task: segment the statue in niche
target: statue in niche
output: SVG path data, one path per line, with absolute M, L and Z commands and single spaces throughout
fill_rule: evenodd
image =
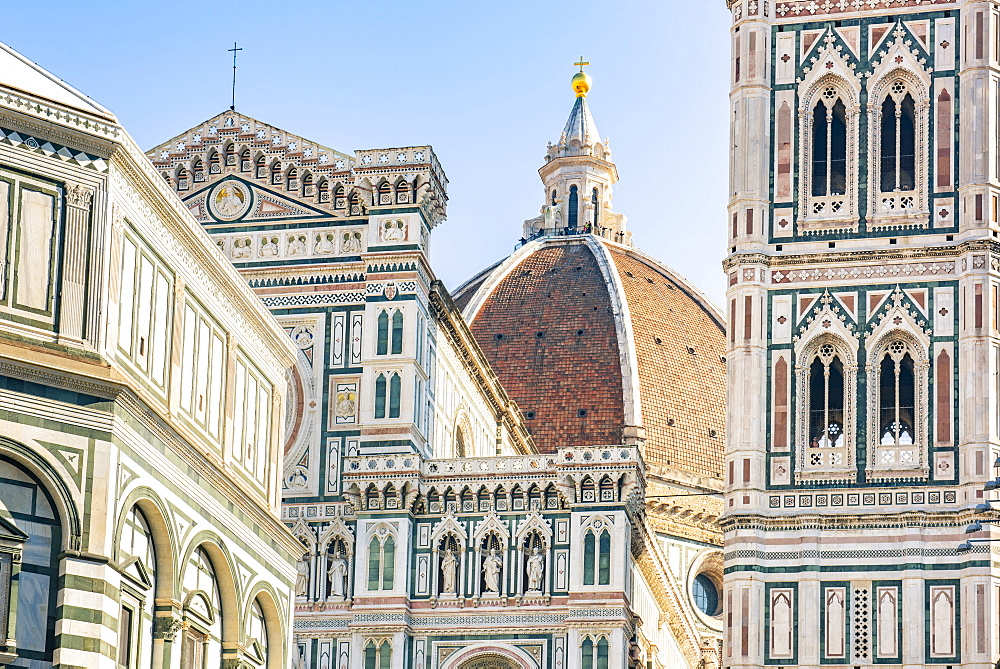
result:
M 347 577 L 347 562 L 341 556 L 339 548 L 330 561 L 328 571 L 328 576 L 330 583 L 330 587 L 331 597 L 344 599 L 347 589 L 346 581 Z
M 344 233 L 342 244 L 342 253 L 346 254 L 355 253 L 360 253 L 362 250 L 362 237 L 360 232 L 356 232 L 352 233 Z
M 499 593 L 500 585 L 500 576 L 502 568 L 502 561 L 497 557 L 495 549 L 491 549 L 488 555 L 483 562 L 483 573 L 486 592 L 494 595 Z
M 317 243 L 315 249 L 317 254 L 328 255 L 335 252 L 334 234 L 330 233 L 326 233 L 324 234 L 316 234 Z
M 539 547 L 535 547 L 533 552 L 527 560 L 528 593 L 540 593 L 542 588 L 542 584 L 544 573 L 544 558 Z
M 308 590 L 310 571 L 308 555 L 304 555 L 297 563 L 297 575 L 295 585 L 295 592 L 296 596 L 303 597 L 307 596 Z
M 441 564 L 442 582 L 442 595 L 456 596 L 456 581 L 458 561 L 451 549 L 446 549 L 442 558 Z

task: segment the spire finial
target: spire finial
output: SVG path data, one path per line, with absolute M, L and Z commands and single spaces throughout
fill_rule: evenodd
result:
M 581 68 L 579 72 L 574 75 L 571 81 L 571 86 L 578 97 L 586 97 L 592 85 L 592 80 L 590 76 L 584 72 L 584 66 L 591 64 L 584 60 L 582 55 L 577 63 L 573 63 Z

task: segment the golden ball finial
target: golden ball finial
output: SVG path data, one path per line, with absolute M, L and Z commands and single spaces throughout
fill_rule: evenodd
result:
M 587 73 L 580 71 L 574 75 L 571 81 L 571 85 L 577 97 L 586 97 L 592 85 L 592 78 Z

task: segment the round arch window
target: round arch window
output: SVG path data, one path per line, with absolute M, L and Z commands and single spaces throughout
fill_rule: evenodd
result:
M 705 614 L 713 617 L 719 615 L 720 611 L 720 599 L 718 587 L 714 581 L 707 575 L 703 573 L 697 575 L 694 580 L 692 586 L 692 596 L 697 607 Z

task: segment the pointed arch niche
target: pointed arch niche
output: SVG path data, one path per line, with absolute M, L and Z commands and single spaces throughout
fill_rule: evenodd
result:
M 929 352 L 930 344 L 926 337 L 905 313 L 906 308 L 898 304 L 890 312 L 884 323 L 899 321 L 900 325 L 874 332 L 867 347 L 866 375 L 868 391 L 868 473 L 871 480 L 883 478 L 926 478 L 929 472 L 928 455 L 929 438 L 928 419 Z
M 799 229 L 808 234 L 842 231 L 857 232 L 859 219 L 857 187 L 858 181 L 858 146 L 860 115 L 860 85 L 854 72 L 836 46 L 837 38 L 829 31 L 813 59 L 814 65 L 800 87 L 800 141 Z
M 867 223 L 869 227 L 928 227 L 930 218 L 928 199 L 929 165 L 928 135 L 930 107 L 930 77 L 905 42 L 907 33 L 900 25 L 893 31 L 894 39 L 869 79 L 867 112 L 868 128 L 868 191 L 869 195 Z
M 795 374 L 796 384 L 796 476 L 800 478 L 852 481 L 856 479 L 855 453 L 857 378 L 858 366 L 855 339 L 839 321 L 826 314 L 831 308 L 828 304 L 817 316 L 796 352 Z

